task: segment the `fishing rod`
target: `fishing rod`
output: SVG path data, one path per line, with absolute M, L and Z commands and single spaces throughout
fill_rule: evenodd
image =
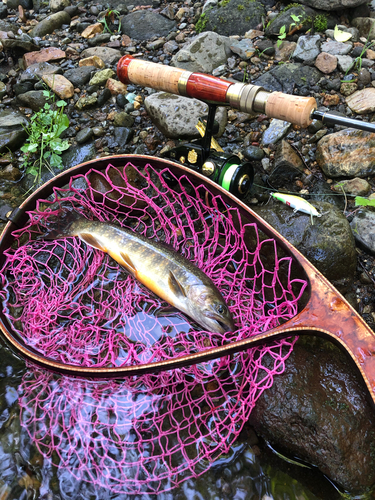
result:
M 285 94 L 281 92 L 269 92 L 262 87 L 246 83 L 236 83 L 210 75 L 133 58 L 127 54 L 121 58 L 117 67 L 117 74 L 120 81 L 126 84 L 130 83 L 186 97 L 195 98 L 206 102 L 209 106 L 206 129 L 203 138 L 187 144 L 180 145 L 166 152 L 163 156 L 179 162 L 206 176 L 239 198 L 244 198 L 252 185 L 254 176 L 253 168 L 251 162 L 244 162 L 236 155 L 214 150 L 211 145 L 212 136 L 215 132 L 214 121 L 217 106 L 227 105 L 249 114 L 264 114 L 271 118 L 287 121 L 306 129 L 314 119 L 327 123 L 355 128 L 375 133 L 375 124 L 365 122 L 332 113 L 318 111 L 315 98 Z

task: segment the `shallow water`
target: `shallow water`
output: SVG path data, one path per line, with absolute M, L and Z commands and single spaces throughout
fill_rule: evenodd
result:
M 341 497 L 332 485 L 316 470 L 291 464 L 282 459 L 262 442 L 258 442 L 251 429 L 246 426 L 228 454 L 222 456 L 212 464 L 211 468 L 198 477 L 188 479 L 179 486 L 171 491 L 155 495 L 146 493 L 135 495 L 128 495 L 124 484 L 124 492 L 111 493 L 110 489 L 94 485 L 87 476 L 80 479 L 77 475 L 81 465 L 71 456 L 65 466 L 56 467 L 51 463 L 60 461 L 55 454 L 51 457 L 43 456 L 30 436 L 35 430 L 28 429 L 24 417 L 22 423 L 20 417 L 20 398 L 25 397 L 25 391 L 30 373 L 23 361 L 14 356 L 8 348 L 1 347 L 0 367 L 0 498 L 9 500 L 30 498 L 44 500 L 50 499 L 147 500 L 307 500 L 335 500 Z M 98 386 L 92 382 L 89 391 L 86 387 L 85 399 L 93 398 Z M 196 473 L 206 470 L 208 464 L 203 461 L 197 468 Z M 47 403 L 48 397 L 41 392 L 37 395 Z M 42 432 L 41 421 L 34 420 L 34 424 Z M 111 449 L 111 457 L 116 460 L 116 449 Z M 64 457 L 64 449 L 59 451 L 61 462 Z M 58 382 L 54 381 L 51 386 L 54 390 Z M 59 440 L 61 436 L 55 434 L 55 439 Z M 163 485 L 168 488 L 167 480 Z M 124 424 L 121 420 L 116 425 Z M 76 443 L 78 449 L 81 443 Z

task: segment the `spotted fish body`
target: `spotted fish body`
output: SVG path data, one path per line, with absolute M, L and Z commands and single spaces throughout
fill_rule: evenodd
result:
M 222 333 L 235 330 L 231 315 L 222 296 L 212 281 L 206 274 L 177 252 L 166 246 L 132 231 L 112 224 L 78 218 L 66 226 L 64 230 L 53 237 L 61 237 L 77 236 L 88 245 L 107 253 L 139 281 L 158 296 L 193 319 L 207 331 Z

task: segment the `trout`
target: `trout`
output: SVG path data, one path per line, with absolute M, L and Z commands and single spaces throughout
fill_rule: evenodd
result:
M 74 216 L 62 231 L 51 230 L 44 235 L 43 239 L 53 239 L 61 237 L 78 237 L 89 246 L 107 253 L 130 273 L 136 279 L 159 297 L 194 320 L 204 329 L 211 332 L 222 333 L 236 330 L 231 314 L 222 296 L 212 281 L 206 274 L 184 257 L 166 245 L 155 241 L 130 230 L 107 222 L 91 221 L 79 216 Z

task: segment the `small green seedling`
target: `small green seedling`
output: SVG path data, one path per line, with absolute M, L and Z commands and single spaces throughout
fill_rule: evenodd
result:
M 290 17 L 291 17 L 293 21 L 289 26 L 288 34 L 285 25 L 281 26 L 278 37 L 277 46 L 279 48 L 281 44 L 292 29 L 293 27 L 297 26 L 297 23 L 299 23 L 302 16 L 301 15 L 297 15 L 291 14 Z

